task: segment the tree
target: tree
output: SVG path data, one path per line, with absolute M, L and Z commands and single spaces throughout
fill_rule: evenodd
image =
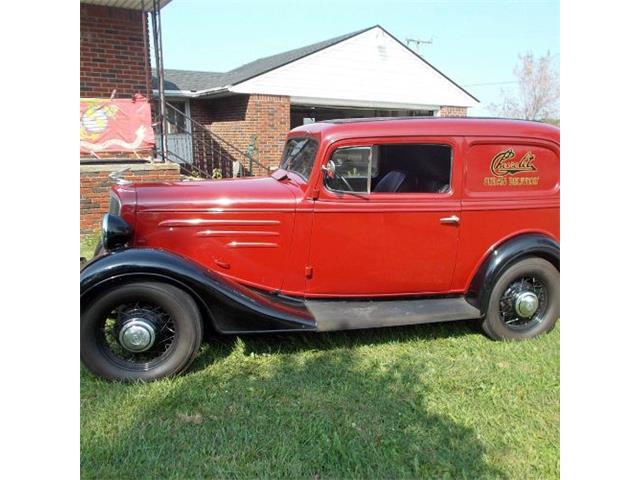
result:
M 488 107 L 497 115 L 503 117 L 520 118 L 530 120 L 547 120 L 559 118 L 559 73 L 551 55 L 548 51 L 547 54 L 538 58 L 530 53 L 519 55 L 519 62 L 513 70 L 518 82 L 517 93 L 501 90 L 502 102 L 498 104 L 492 104 Z

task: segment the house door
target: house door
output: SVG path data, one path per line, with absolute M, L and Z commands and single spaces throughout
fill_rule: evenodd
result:
M 313 272 L 307 290 L 310 295 L 345 296 L 401 295 L 443 293 L 450 289 L 458 246 L 461 169 L 455 160 L 456 144 L 435 140 L 414 139 L 376 144 L 341 145 L 329 155 L 335 168 L 335 175 L 328 174 L 320 181 L 319 196 L 314 205 L 313 229 L 309 262 Z
M 192 138 L 190 134 L 182 133 L 168 133 L 167 139 L 168 157 L 173 161 L 179 163 L 193 163 L 193 157 Z

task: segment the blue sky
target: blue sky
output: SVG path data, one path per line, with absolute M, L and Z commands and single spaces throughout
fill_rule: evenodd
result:
M 408 37 L 434 40 L 432 44 L 422 46 L 420 53 L 431 63 L 486 104 L 500 100 L 500 88 L 514 88 L 514 79 L 512 71 L 520 53 L 531 52 L 539 56 L 548 52 L 560 56 L 560 23 L 559 0 L 502 1 L 356 0 L 271 1 L 245 0 L 174 0 L 161 11 L 165 68 L 189 69 L 211 71 L 227 71 L 250 61 L 378 24 L 402 41 Z M 489 114 L 484 107 L 470 113 L 478 115 Z

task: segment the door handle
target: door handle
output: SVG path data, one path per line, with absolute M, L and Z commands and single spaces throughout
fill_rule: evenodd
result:
M 460 222 L 460 218 L 458 216 L 454 215 L 447 217 L 445 217 L 440 219 L 440 222 L 444 224 L 457 224 Z

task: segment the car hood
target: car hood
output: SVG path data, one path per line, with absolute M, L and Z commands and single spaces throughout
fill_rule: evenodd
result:
M 259 177 L 222 180 L 149 183 L 135 184 L 137 207 L 137 212 L 154 211 L 215 211 L 238 208 L 275 208 L 289 206 L 294 202 L 296 195 L 294 186 L 288 183 L 281 182 L 271 177 Z

